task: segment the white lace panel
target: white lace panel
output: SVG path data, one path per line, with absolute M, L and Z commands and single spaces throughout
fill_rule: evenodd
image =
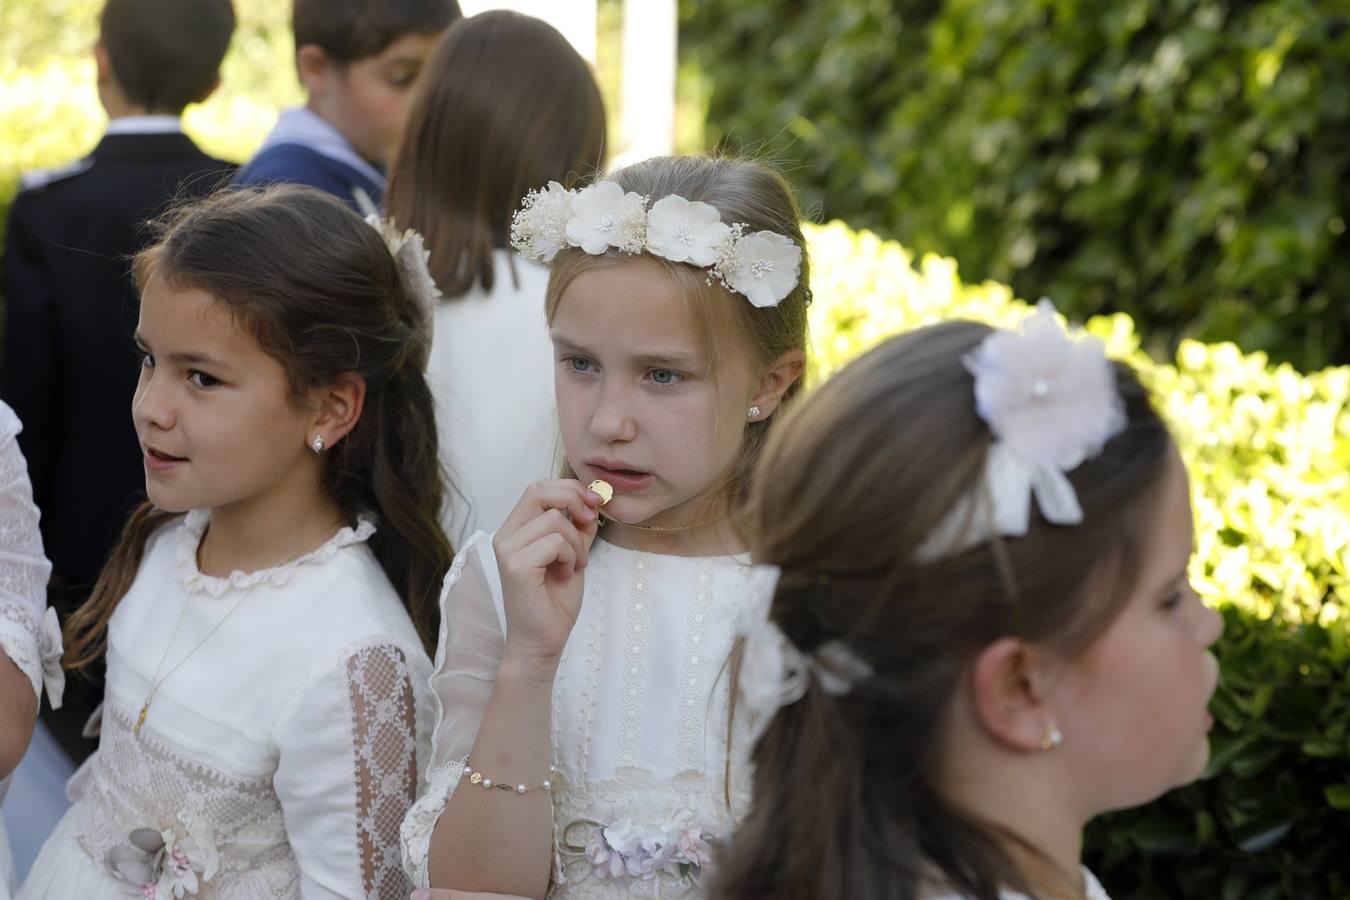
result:
M 182 754 L 157 738 L 149 727 L 138 737 L 133 732 L 131 715 L 112 703 L 105 707 L 104 728 L 98 751 L 89 764 L 88 790 L 76 806 L 78 840 L 91 857 L 116 877 L 117 861 L 135 853 L 130 832 L 144 828 L 190 838 L 203 857 L 215 857 L 220 867 L 201 887 L 198 900 L 288 900 L 299 894 L 300 871 L 288 843 L 282 811 L 269 774 L 246 779 L 220 771 Z
M 401 649 L 381 644 L 361 650 L 348 658 L 347 669 L 355 752 L 355 764 L 357 845 L 360 856 L 362 884 L 367 897 L 382 900 L 404 900 L 412 889 L 400 865 L 399 829 L 414 798 L 417 783 L 416 732 L 416 708 L 410 666 Z
M 33 503 L 26 463 L 15 438 L 20 426 L 10 409 L 0 404 L 0 647 L 29 678 L 36 691 L 40 689 L 42 673 L 41 623 L 46 605 L 46 587 L 51 567 L 44 555 L 39 528 L 39 512 Z

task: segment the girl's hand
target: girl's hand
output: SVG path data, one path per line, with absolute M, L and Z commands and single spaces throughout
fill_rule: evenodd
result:
M 551 679 L 581 607 L 587 554 L 597 533 L 600 498 L 575 480 L 540 481 L 530 486 L 494 538 L 493 547 L 502 581 L 507 628 L 502 664 L 523 665 L 528 673 Z

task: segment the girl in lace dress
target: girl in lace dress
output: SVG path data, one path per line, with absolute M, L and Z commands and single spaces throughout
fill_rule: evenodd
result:
M 974 322 L 950 322 L 892 339 L 837 374 L 779 426 L 756 472 L 746 527 L 755 561 L 770 564 L 755 595 L 768 616 L 752 620 L 737 660 L 739 695 L 766 727 L 754 747 L 753 807 L 731 844 L 717 854 L 713 899 L 1000 900 L 1107 897 L 1079 861 L 1082 828 L 1096 814 L 1143 803 L 1198 776 L 1207 761 L 1208 702 L 1218 669 L 1207 649 L 1221 633 L 1221 619 L 1201 602 L 1186 580 L 1193 530 L 1186 471 L 1172 440 L 1133 372 L 1107 359 L 1100 342 L 1064 332 L 1047 303 L 1017 331 L 998 331 Z
M 20 898 L 397 898 L 410 890 L 399 861 L 398 827 L 413 797 L 429 720 L 427 636 L 436 632 L 435 594 L 451 557 L 437 518 L 442 494 L 430 395 L 422 375 L 428 345 L 419 247 L 396 247 L 337 201 L 311 188 L 289 186 L 222 194 L 174 213 L 158 242 L 134 261 L 142 301 L 136 335 L 145 359 L 131 411 L 144 452 L 148 504 L 135 513 L 90 598 L 67 627 L 67 660 L 75 669 L 89 664 L 106 643 L 107 676 L 100 748 L 71 781 L 74 804 L 42 850 Z
M 16 439 L 22 427 L 12 408 L 0 401 L 0 803 L 5 799 L 11 774 L 28 749 L 44 686 L 53 709 L 61 706 L 64 682 L 60 661 L 62 643 L 55 610 L 47 607 L 46 584 L 52 568 L 44 554 L 39 527 L 39 512 L 33 501 L 26 461 Z M 13 885 L 14 874 L 5 825 L 0 821 L 0 898 L 9 898 Z
M 432 686 L 441 707 L 424 795 L 404 823 L 406 863 L 421 885 L 537 897 L 696 896 L 713 844 L 728 834 L 745 802 L 744 768 L 728 758 L 725 664 L 750 573 L 733 517 L 770 422 L 797 390 L 804 360 L 808 271 L 795 203 L 780 176 L 752 163 L 686 157 L 647 160 L 575 193 L 554 184 L 528 198 L 512 229 L 521 254 L 553 264 L 545 302 L 554 350 L 556 398 L 569 477 L 531 485 L 495 537 L 476 533 L 457 557 L 442 593 L 442 626 Z M 607 505 L 587 484 L 614 495 Z

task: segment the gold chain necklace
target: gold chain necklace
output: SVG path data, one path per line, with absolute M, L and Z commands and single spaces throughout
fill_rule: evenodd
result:
M 719 522 L 723 517 L 719 517 L 692 524 L 676 526 L 650 526 L 624 522 L 613 517 L 603 512 L 598 513 L 602 524 L 611 522 L 624 527 L 649 532 L 670 533 L 687 531 L 705 527 Z
M 138 737 L 147 718 L 150 707 L 160 687 L 171 676 L 224 625 L 252 594 L 260 582 L 255 582 L 219 621 L 166 673 L 160 678 L 160 672 L 184 619 L 188 604 L 186 598 L 182 610 L 164 650 L 151 682 L 151 687 L 140 711 L 133 729 L 134 734 Z M 267 567 L 259 571 L 284 567 L 300 557 L 308 545 L 303 542 L 296 550 L 281 562 L 271 567 Z M 202 545 L 206 541 L 203 535 Z

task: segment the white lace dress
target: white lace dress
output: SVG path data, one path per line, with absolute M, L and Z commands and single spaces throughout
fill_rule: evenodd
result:
M 747 599 L 751 568 L 742 557 L 684 558 L 633 552 L 597 539 L 589 555 L 583 605 L 561 660 L 553 696 L 553 795 L 555 854 L 551 898 L 696 897 L 712 844 L 728 835 L 748 804 L 747 740 L 732 741 L 731 809 L 726 803 L 726 727 L 728 679 L 723 670 L 733 641 L 733 624 Z M 505 617 L 499 576 L 489 537 L 478 532 L 458 555 L 441 596 L 442 626 L 432 686 L 440 707 L 424 792 L 403 824 L 404 863 L 418 885 L 427 886 L 427 858 L 432 829 L 459 781 L 489 697 L 504 643 Z
M 224 578 L 207 577 L 197 569 L 196 554 L 208 514 L 195 511 L 165 526 L 149 540 L 140 570 L 110 622 L 101 747 L 71 781 L 72 806 L 44 847 L 19 895 L 20 900 L 131 897 L 261 900 L 265 898 L 401 898 L 410 890 L 399 863 L 398 830 L 414 794 L 432 710 L 427 684 L 431 665 L 396 594 L 365 542 L 375 529 L 368 519 L 340 531 L 323 547 L 287 566 Z M 181 612 L 184 616 L 163 667 L 167 672 L 238 604 L 237 611 L 162 682 L 138 736 L 133 728 Z
M 0 648 L 27 677 L 39 696 L 45 683 L 52 706 L 59 707 L 64 680 L 60 666 L 62 647 L 55 611 L 47 608 L 46 587 L 51 567 L 44 555 L 39 528 L 39 512 L 34 504 L 25 460 L 16 441 L 22 426 L 10 407 L 0 402 Z M 0 822 L 0 898 L 8 898 L 13 876 L 7 837 Z M 9 783 L 8 777 L 0 781 L 0 802 L 4 799 Z

